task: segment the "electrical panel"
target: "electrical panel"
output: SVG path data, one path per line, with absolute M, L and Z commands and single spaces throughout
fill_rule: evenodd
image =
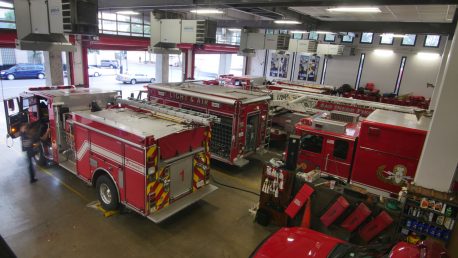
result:
M 265 35 L 265 49 L 278 50 L 288 50 L 290 35 L 286 34 L 267 34 L 269 35 Z
M 317 54 L 320 55 L 343 55 L 344 49 L 345 46 L 343 45 L 325 44 L 318 44 L 317 49 Z
M 217 29 L 215 21 L 201 20 L 182 20 L 181 27 L 181 43 L 191 43 L 195 44 L 214 43 L 216 42 L 216 29 Z
M 169 49 L 176 48 L 176 44 L 183 43 L 197 44 L 212 43 L 216 43 L 216 28 L 217 30 L 216 22 L 207 20 L 192 20 L 170 19 L 156 19 L 152 14 L 151 19 L 151 46 L 154 48 L 158 48 Z
M 294 52 L 309 53 L 316 53 L 317 49 L 317 42 L 312 40 L 292 39 L 291 40 L 290 38 L 289 43 L 288 51 Z
M 241 33 L 240 44 L 240 48 L 241 50 L 248 49 L 264 49 L 265 47 L 265 35 L 260 33 L 255 33 L 243 32 Z

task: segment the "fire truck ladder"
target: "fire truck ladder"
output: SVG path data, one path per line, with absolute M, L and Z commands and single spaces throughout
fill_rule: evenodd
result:
M 194 122 L 205 125 L 209 125 L 213 123 L 219 123 L 221 119 L 216 116 L 195 111 L 191 110 L 174 107 L 156 103 L 149 101 L 144 100 L 128 99 L 118 99 L 115 101 L 119 104 L 127 105 L 135 107 L 149 111 L 160 113 L 179 118 L 184 119 L 189 122 Z
M 316 112 L 323 111 L 315 105 L 320 101 L 329 103 L 349 106 L 358 108 L 379 109 L 404 113 L 415 114 L 415 111 L 422 110 L 421 108 L 402 106 L 377 102 L 333 96 L 311 93 L 307 93 L 288 90 L 282 90 L 280 91 L 273 91 L 271 105 L 273 106 L 282 107 L 292 111 L 301 112 Z

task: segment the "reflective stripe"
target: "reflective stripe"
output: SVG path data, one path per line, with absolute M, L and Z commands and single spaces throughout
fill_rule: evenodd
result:
M 90 147 L 89 141 L 85 140 L 78 151 L 77 152 L 77 159 L 78 161 L 82 159 L 85 155 L 89 149 Z

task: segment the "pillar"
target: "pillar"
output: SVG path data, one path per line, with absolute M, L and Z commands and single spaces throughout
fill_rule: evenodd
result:
M 84 78 L 85 71 L 85 69 L 87 74 L 87 67 L 84 66 L 84 62 L 83 53 L 83 48 L 81 38 L 81 36 L 74 36 L 76 37 L 74 42 L 73 43 L 76 49 L 74 52 L 70 53 L 71 58 L 70 59 L 71 63 L 71 67 L 70 72 L 71 70 L 72 84 L 75 85 L 82 85 L 89 86 L 85 82 L 85 76 Z M 87 56 L 86 59 L 87 61 Z
M 185 53 L 186 58 L 184 59 L 185 61 L 184 65 L 185 75 L 185 80 L 193 80 L 194 78 L 194 60 L 195 62 L 194 52 L 192 49 L 188 49 Z
M 44 52 L 45 61 L 46 81 L 46 85 L 49 86 L 53 86 L 64 85 L 63 68 L 62 55 L 62 51 L 51 50 L 46 52 Z
M 156 79 L 155 77 L 156 82 L 165 83 L 169 82 L 169 54 L 156 54 L 156 63 L 155 67 L 156 73 Z
M 442 56 L 441 62 L 438 74 L 435 83 L 435 87 L 433 91 L 429 108 L 430 110 L 434 110 L 437 106 L 437 99 L 439 94 L 438 93 L 442 84 L 442 81 L 444 74 L 445 67 L 449 56 L 452 40 L 448 40 L 445 44 L 444 50 Z
M 451 185 L 455 177 L 458 161 L 458 138 L 456 134 L 458 131 L 458 121 L 456 113 L 458 109 L 458 87 L 455 86 L 458 79 L 458 73 L 455 71 L 458 66 L 458 26 L 455 31 L 455 36 L 452 41 L 449 56 L 446 62 L 444 71 L 444 75 L 441 81 L 437 98 L 437 105 L 434 111 L 429 132 L 425 142 L 414 181 L 417 185 L 436 190 L 445 192 L 450 190 Z

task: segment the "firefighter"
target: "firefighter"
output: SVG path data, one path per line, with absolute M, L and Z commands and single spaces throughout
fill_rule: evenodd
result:
M 21 135 L 22 151 L 26 152 L 28 163 L 28 167 L 30 178 L 30 183 L 35 183 L 37 180 L 35 174 L 35 169 L 33 165 L 32 159 L 35 153 L 33 145 L 36 140 L 36 132 L 32 124 L 23 124 L 20 131 Z

